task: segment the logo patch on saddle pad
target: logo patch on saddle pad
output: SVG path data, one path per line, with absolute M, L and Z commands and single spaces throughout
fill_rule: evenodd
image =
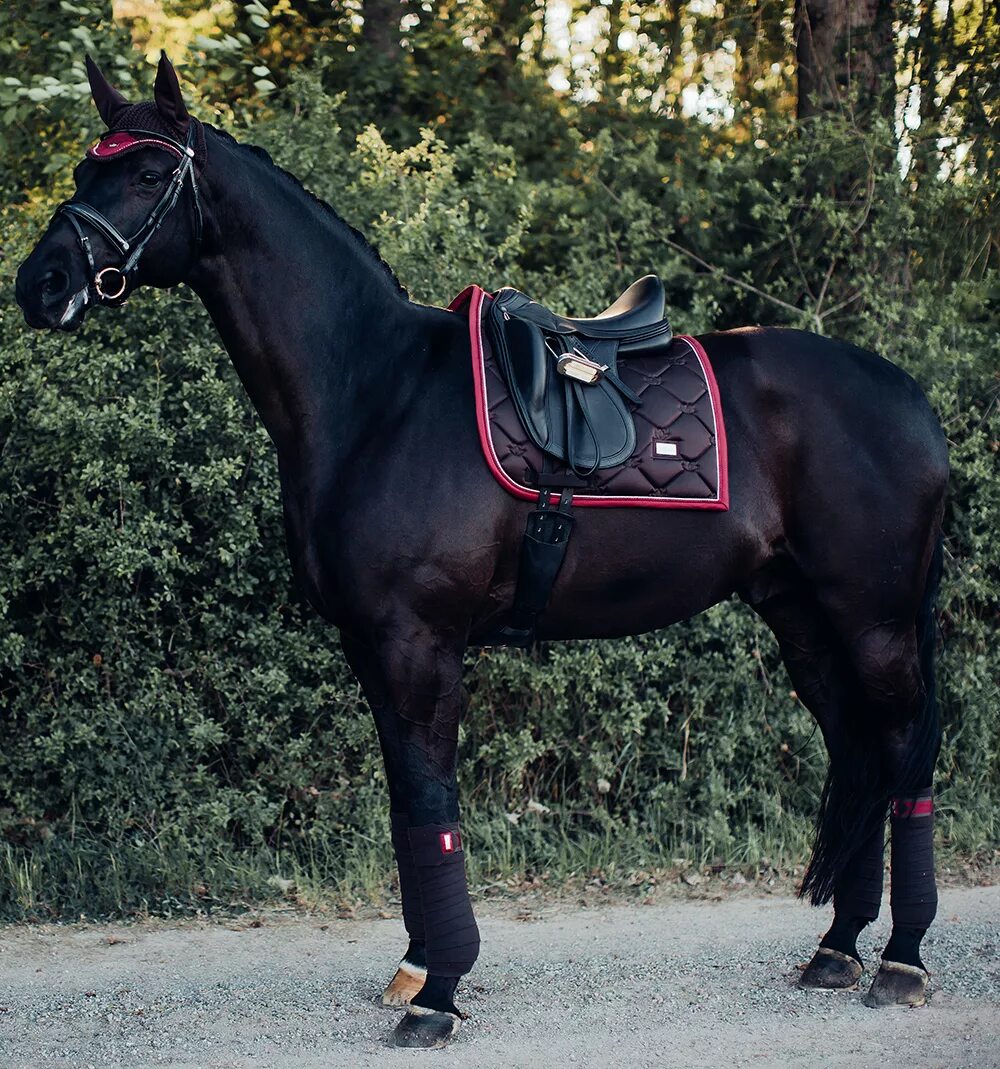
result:
M 490 342 L 485 322 L 492 297 L 478 286 L 470 286 L 451 303 L 449 310 L 468 316 L 478 431 L 484 457 L 492 474 L 505 490 L 523 500 L 538 501 L 541 489 L 571 488 L 573 507 L 644 507 L 727 511 L 729 504 L 726 440 L 720 396 L 709 358 L 699 340 L 685 335 L 641 351 L 620 353 L 617 358 L 617 376 L 638 403 L 629 398 L 628 409 L 635 426 L 635 443 L 632 454 L 614 466 L 599 468 L 582 476 L 545 453 L 525 427 Z M 574 382 L 575 389 L 586 390 L 596 387 Z

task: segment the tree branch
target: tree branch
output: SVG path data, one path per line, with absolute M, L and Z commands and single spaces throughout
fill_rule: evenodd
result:
M 672 248 L 695 261 L 706 269 L 732 284 L 747 290 L 776 305 L 792 312 L 799 316 L 808 314 L 803 309 L 771 295 L 755 286 L 728 274 L 721 269 L 709 263 L 696 254 L 668 238 L 664 238 L 665 243 Z

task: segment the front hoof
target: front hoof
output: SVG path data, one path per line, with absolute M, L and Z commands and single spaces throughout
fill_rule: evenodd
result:
M 454 1014 L 417 1007 L 412 1007 L 396 1027 L 392 1036 L 392 1045 L 399 1047 L 433 1049 L 444 1048 L 460 1028 L 460 1018 Z
M 853 991 L 857 989 L 859 980 L 863 972 L 862 964 L 851 956 L 828 947 L 819 947 L 799 979 L 799 986 L 808 989 L 837 990 Z
M 883 959 L 879 970 L 868 993 L 863 1000 L 865 1005 L 872 1008 L 879 1008 L 889 1006 L 917 1007 L 925 1005 L 929 974 L 922 968 Z
M 427 974 L 426 969 L 410 964 L 404 960 L 400 964 L 393 978 L 385 989 L 382 996 L 382 1002 L 384 1006 L 399 1007 L 408 1006 L 413 998 L 423 988 Z

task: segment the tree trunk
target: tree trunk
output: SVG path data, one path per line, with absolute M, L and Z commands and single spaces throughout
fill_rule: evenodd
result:
M 397 59 L 400 48 L 400 20 L 404 12 L 402 0 L 363 0 L 362 11 L 363 17 L 362 40 L 380 55 L 390 59 Z
M 893 116 L 895 60 L 895 45 L 893 33 L 894 0 L 796 0 L 795 26 L 798 81 L 798 117 L 802 119 L 842 106 L 848 93 L 856 94 L 854 106 L 859 117 L 881 115 L 891 120 Z

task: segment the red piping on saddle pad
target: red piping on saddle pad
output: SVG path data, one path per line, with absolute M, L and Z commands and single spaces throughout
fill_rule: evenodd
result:
M 711 397 L 716 424 L 715 431 L 719 471 L 717 498 L 712 500 L 647 496 L 624 496 L 573 494 L 573 505 L 583 507 L 638 507 L 727 511 L 729 506 L 727 446 L 719 391 L 711 364 L 701 343 L 691 336 L 679 335 L 674 338 L 689 345 L 702 367 Z M 483 354 L 482 321 L 482 304 L 487 292 L 477 285 L 471 285 L 461 292 L 447 308 L 458 313 L 467 305 L 478 430 L 483 454 L 492 473 L 501 486 L 514 496 L 524 500 L 538 501 L 539 491 L 516 482 L 503 469 L 497 457 L 491 436 Z

